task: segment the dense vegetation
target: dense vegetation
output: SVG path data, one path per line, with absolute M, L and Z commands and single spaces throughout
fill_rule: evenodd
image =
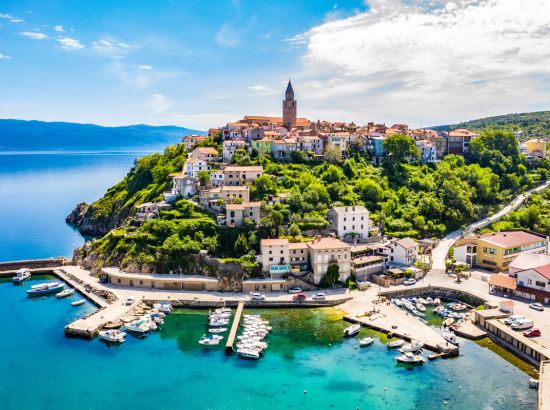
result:
M 260 238 L 284 235 L 296 239 L 327 227 L 326 213 L 331 206 L 364 204 L 371 212 L 371 218 L 385 234 L 401 237 L 438 237 L 491 213 L 514 195 L 548 177 L 550 166 L 546 161 L 535 169 L 528 168 L 520 155 L 513 134 L 501 132 L 487 132 L 471 143 L 472 155 L 468 158 L 450 155 L 436 165 L 423 165 L 409 161 L 412 151 L 410 139 L 397 136 L 389 137 L 386 142 L 390 158 L 381 168 L 371 164 L 365 154 L 355 153 L 351 158 L 320 163 L 307 160 L 302 156 L 296 156 L 295 163 L 281 164 L 257 153 L 237 152 L 232 161 L 242 164 L 262 164 L 265 173 L 251 185 L 252 200 L 262 201 L 262 218 L 257 226 L 248 218 L 240 229 L 217 226 L 212 216 L 190 201 L 180 199 L 171 211 L 161 213 L 160 218 L 148 221 L 141 225 L 129 217 L 122 224 L 126 230 L 114 231 L 94 244 L 94 250 L 100 254 L 100 262 L 131 265 L 143 270 L 164 271 L 179 269 L 186 261 L 186 255 L 198 253 L 203 248 L 216 257 L 237 259 L 250 273 L 258 269 L 253 256 L 258 250 Z M 109 190 L 105 196 L 90 206 L 91 219 L 108 219 L 117 214 L 127 213 L 137 204 L 161 199 L 161 194 L 170 184 L 169 175 L 181 168 L 185 157 L 182 145 L 167 148 L 164 154 L 155 154 L 140 159 L 124 180 Z M 268 198 L 285 192 L 287 199 L 268 205 Z
M 522 140 L 533 138 L 547 137 L 550 136 L 550 111 L 543 111 L 541 112 L 535 112 L 504 115 L 479 119 L 446 126 L 434 127 L 436 129 L 445 130 L 449 129 L 466 128 L 475 131 L 483 132 L 489 130 L 500 130 L 513 132 L 524 131 L 520 138 Z

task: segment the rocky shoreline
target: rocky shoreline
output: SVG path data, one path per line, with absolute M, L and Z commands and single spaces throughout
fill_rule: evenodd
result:
M 122 208 L 121 213 L 109 215 L 107 218 L 98 217 L 94 211 L 96 210 L 90 205 L 84 202 L 80 202 L 75 208 L 66 218 L 65 221 L 69 224 L 78 228 L 81 234 L 95 236 L 102 236 L 121 225 L 128 216 L 129 212 L 125 212 Z

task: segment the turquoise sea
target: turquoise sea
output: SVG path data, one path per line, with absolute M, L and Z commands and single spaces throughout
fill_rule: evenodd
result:
M 466 340 L 461 346 L 461 356 L 455 359 L 428 362 L 422 367 L 410 368 L 398 366 L 394 359 L 396 352 L 388 350 L 376 334 L 363 329 L 361 335 L 375 335 L 376 344 L 364 349 L 357 348 L 358 339 L 342 339 L 344 324 L 333 309 L 257 311 L 273 325 L 266 356 L 257 362 L 241 360 L 225 354 L 222 346 L 205 348 L 196 343 L 206 330 L 207 311 L 180 310 L 169 316 L 161 330 L 143 339 L 129 337 L 122 346 L 112 348 L 97 340 L 89 341 L 64 337 L 63 326 L 78 317 L 94 310 L 90 303 L 77 308 L 71 307 L 70 301 L 47 297 L 35 300 L 27 299 L 25 289 L 46 277 L 36 277 L 21 286 L 15 286 L 8 280 L 0 280 L 0 307 L 2 329 L 0 343 L 0 409 L 316 409 L 535 409 L 536 393 L 527 387 L 529 376 L 488 350 Z M 0 260 L 70 254 L 83 239 L 64 224 L 65 214 L 80 200 L 91 200 L 124 175 L 134 157 L 81 155 L 75 156 L 20 158 L 0 156 Z M 12 196 L 6 196 L 12 187 L 19 190 Z M 20 220 L 29 217 L 34 223 Z

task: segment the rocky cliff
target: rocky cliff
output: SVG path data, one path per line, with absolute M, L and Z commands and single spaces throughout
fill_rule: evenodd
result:
M 98 213 L 94 207 L 83 202 L 78 204 L 75 208 L 66 218 L 66 222 L 77 227 L 82 235 L 102 236 L 108 233 L 109 231 L 122 225 L 123 223 L 129 215 L 130 211 L 128 208 L 122 208 L 118 212 L 105 215 Z

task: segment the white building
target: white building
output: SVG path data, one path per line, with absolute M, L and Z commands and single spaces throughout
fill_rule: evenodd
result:
M 537 301 L 539 302 L 548 303 L 550 299 L 550 264 L 548 265 L 542 266 L 517 272 L 517 283 L 516 294 L 522 297 Z
M 173 189 L 176 194 L 184 198 L 188 198 L 191 197 L 197 193 L 197 189 L 196 187 L 197 183 L 195 178 L 184 174 L 179 174 L 173 177 Z
M 206 161 L 196 157 L 191 157 L 184 163 L 183 172 L 184 174 L 192 177 L 197 178 L 199 172 L 203 171 L 207 171 L 211 168 Z
M 262 260 L 262 268 L 264 272 L 269 273 L 274 277 L 279 277 L 283 274 L 287 274 L 291 272 L 290 262 L 289 243 L 288 239 L 262 239 L 260 244 Z
M 244 185 L 247 183 L 252 183 L 259 177 L 263 174 L 263 166 L 245 166 L 227 165 L 222 171 L 224 175 L 224 184 L 232 186 L 239 185 Z
M 260 219 L 260 202 L 244 202 L 239 204 L 227 204 L 225 208 L 226 208 L 226 224 L 229 226 L 239 227 L 242 225 L 244 218 L 249 218 L 257 224 Z
M 210 177 L 210 181 L 213 186 L 220 186 L 224 184 L 225 179 L 224 175 L 223 170 L 216 170 L 211 173 Z
M 401 239 L 394 239 L 384 246 L 383 251 L 384 254 L 389 257 L 388 264 L 404 265 L 408 266 L 412 265 L 416 261 L 418 254 L 418 243 L 410 238 L 405 238 Z
M 197 147 L 194 149 L 189 154 L 189 158 L 193 157 L 198 158 L 206 162 L 212 162 L 217 160 L 219 156 L 218 152 L 215 148 L 211 147 Z
M 227 140 L 223 141 L 223 161 L 226 162 L 230 162 L 232 157 L 235 153 L 236 151 L 241 149 L 246 150 L 246 142 L 243 140 Z
M 351 269 L 351 246 L 336 238 L 328 237 L 317 238 L 311 242 L 307 243 L 309 251 L 309 260 L 312 268 L 315 284 L 319 284 L 321 280 L 327 272 L 330 265 L 337 265 L 339 268 L 339 281 L 345 281 L 349 277 Z
M 339 238 L 350 241 L 354 240 L 361 241 L 369 237 L 369 211 L 363 206 L 335 206 L 330 209 L 328 213 L 328 217 L 331 222 L 331 228 L 336 231 Z

